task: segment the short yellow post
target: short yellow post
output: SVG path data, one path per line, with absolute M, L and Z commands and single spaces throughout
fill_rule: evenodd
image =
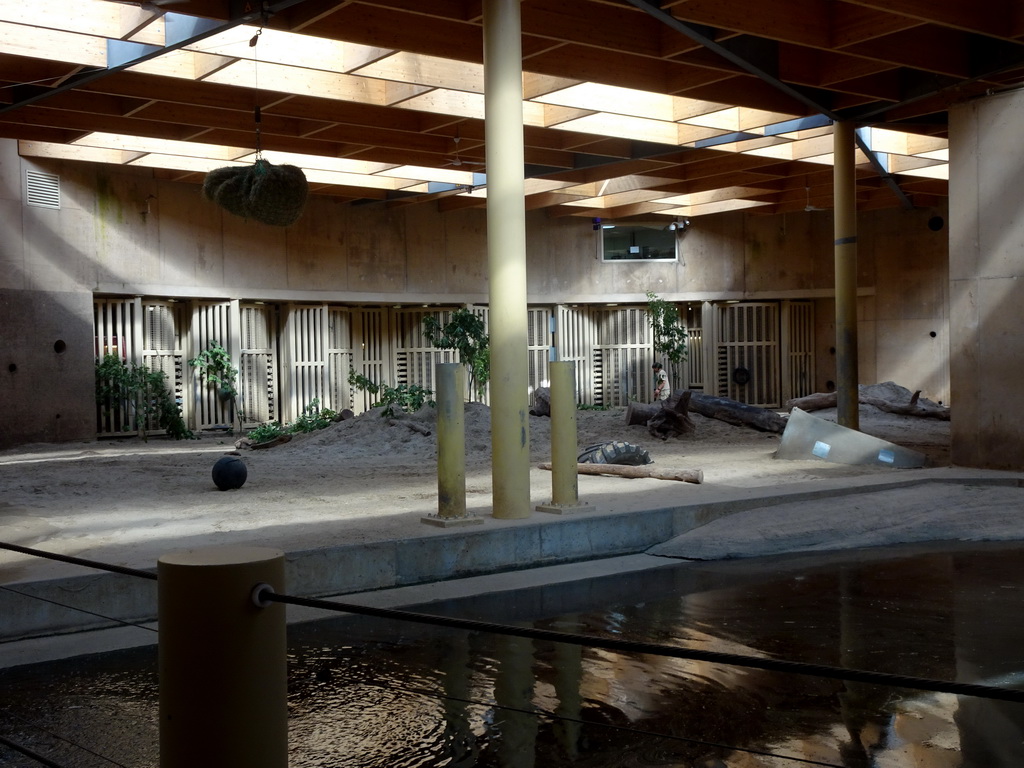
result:
M 465 400 L 466 386 L 464 365 L 457 363 L 442 363 L 435 366 L 437 429 L 438 514 L 420 518 L 423 523 L 445 527 L 453 525 L 483 523 L 483 518 L 467 514 L 466 501 L 465 424 Z
M 552 473 L 552 500 L 550 504 L 537 506 L 538 511 L 561 514 L 585 508 L 588 505 L 579 503 L 577 461 L 578 454 L 575 379 L 575 363 L 569 360 L 550 363 L 550 402 Z
M 198 766 L 245 766 L 249 768 L 288 768 L 287 659 L 285 606 L 275 602 L 260 608 L 253 591 L 263 583 L 280 593 L 285 591 L 283 553 L 276 549 L 240 546 L 191 550 L 165 555 L 158 562 L 160 768 L 194 768 Z

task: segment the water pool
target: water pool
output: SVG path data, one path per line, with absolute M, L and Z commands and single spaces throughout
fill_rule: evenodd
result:
M 1024 705 L 810 678 L 639 654 L 620 654 L 565 645 L 345 616 L 290 627 L 290 738 L 292 767 L 428 768 L 474 766 L 572 766 L 628 768 L 646 766 L 732 766 L 746 768 L 807 765 L 951 768 L 1018 768 L 1024 764 Z M 877 549 L 837 554 L 692 564 L 429 605 L 429 612 L 557 630 L 932 678 L 1016 686 L 1023 666 L 1024 626 L 1018 619 L 1024 581 L 1020 548 L 1004 544 L 942 550 L 932 547 Z M 0 735 L 31 748 L 62 766 L 156 768 L 156 648 L 149 648 L 0 671 Z M 25 768 L 39 764 L 0 745 L 0 765 Z

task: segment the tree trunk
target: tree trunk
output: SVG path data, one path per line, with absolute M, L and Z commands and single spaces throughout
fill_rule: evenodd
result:
M 861 394 L 858 399 L 860 403 L 871 405 L 883 411 L 891 413 L 944 420 L 950 420 L 950 409 L 939 406 L 923 405 L 919 403 L 920 390 L 913 394 L 909 403 L 901 404 Z M 818 410 L 837 406 L 837 393 L 816 393 L 805 397 L 792 399 L 785 404 L 787 410 L 797 407 L 805 411 Z
M 632 478 L 648 478 L 678 481 L 700 484 L 703 482 L 703 471 L 699 469 L 665 469 L 655 468 L 650 465 L 636 466 L 587 463 L 581 463 L 576 465 L 578 474 L 599 475 L 611 475 Z M 541 463 L 538 468 L 551 471 L 552 467 L 551 463 Z
M 739 426 L 745 426 L 761 431 L 780 434 L 785 430 L 786 419 L 773 411 L 724 398 L 718 398 L 689 390 L 673 395 L 662 404 L 631 403 L 627 410 L 626 418 L 629 425 L 646 424 L 657 415 L 661 408 L 675 410 L 682 398 L 688 398 L 687 409 L 707 417 L 717 419 Z

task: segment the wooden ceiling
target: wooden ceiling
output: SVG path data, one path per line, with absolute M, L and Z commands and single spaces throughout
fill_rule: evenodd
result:
M 952 103 L 1024 83 L 1024 3 L 1013 0 L 662 0 L 522 0 L 527 207 L 565 215 L 614 219 L 694 215 L 745 207 L 766 214 L 831 207 L 831 120 L 853 120 L 859 127 L 858 208 L 937 205 L 947 193 L 947 109 Z M 111 0 L 54 0 L 40 5 L 0 0 L 0 137 L 18 139 L 25 156 L 151 166 L 159 177 L 200 183 L 210 166 L 252 162 L 259 105 L 259 146 L 272 162 L 291 162 L 307 170 L 313 193 L 399 205 L 431 203 L 443 210 L 486 204 L 482 61 L 482 3 L 478 0 L 229 0 L 126 2 Z

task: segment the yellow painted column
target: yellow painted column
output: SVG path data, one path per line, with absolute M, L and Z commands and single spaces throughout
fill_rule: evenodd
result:
M 551 513 L 565 513 L 587 508 L 579 502 L 577 461 L 578 454 L 575 379 L 575 363 L 570 361 L 559 361 L 550 363 L 550 392 L 552 499 L 550 505 L 538 505 L 536 510 Z
M 528 359 L 522 76 L 520 0 L 485 0 L 483 7 L 485 87 L 485 122 L 487 190 L 487 238 L 489 283 L 490 391 L 492 443 L 493 516 L 504 519 L 530 517 L 528 386 Z
M 841 426 L 859 430 L 859 396 L 857 302 L 857 251 L 855 149 L 854 126 L 848 122 L 835 122 L 834 127 L 834 252 L 835 274 L 837 386 L 837 421 Z
M 162 556 L 158 562 L 160 768 L 194 768 L 201 765 L 237 765 L 249 768 L 288 768 L 287 660 L 285 606 L 276 602 L 261 608 L 253 598 L 254 588 L 264 583 L 280 594 L 285 591 L 283 552 L 275 549 L 242 546 L 191 550 Z
M 465 419 L 464 409 L 465 391 L 465 370 L 463 365 L 458 363 L 436 364 L 437 409 L 438 495 L 438 516 L 444 520 L 466 517 Z

